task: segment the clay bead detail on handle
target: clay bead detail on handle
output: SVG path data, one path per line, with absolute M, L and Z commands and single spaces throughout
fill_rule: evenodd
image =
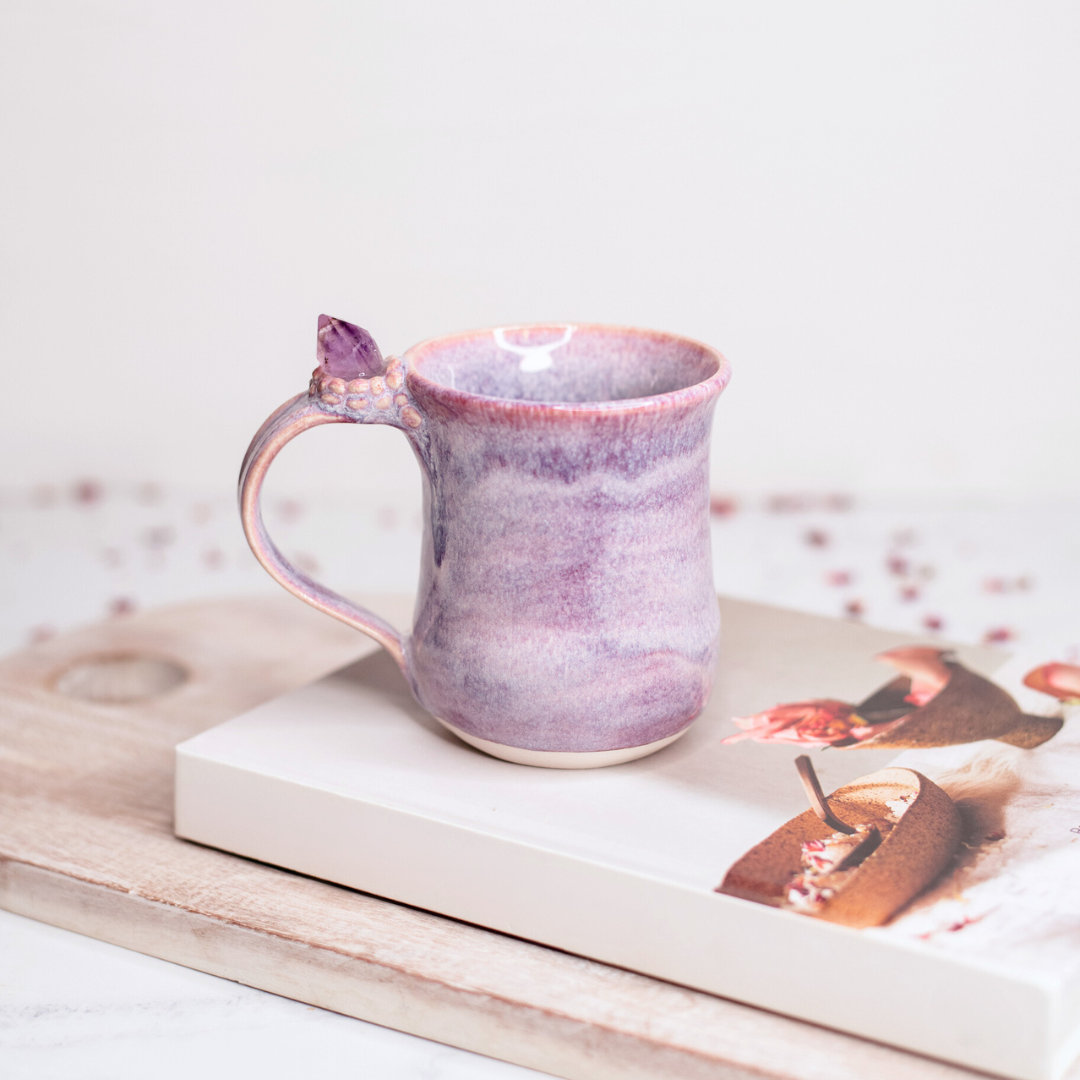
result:
M 262 518 L 260 503 L 261 487 L 268 468 L 283 447 L 303 431 L 328 423 L 380 423 L 398 427 L 408 435 L 416 453 L 422 455 L 422 416 L 406 393 L 400 393 L 385 407 L 380 406 L 387 385 L 400 389 L 404 384 L 404 363 L 397 357 L 383 358 L 367 331 L 352 324 L 321 314 L 318 326 L 318 367 L 313 371 L 307 392 L 287 402 L 263 424 L 249 446 L 240 472 L 239 493 L 242 524 L 251 548 L 261 564 L 285 589 L 321 610 L 366 633 L 380 643 L 404 670 L 402 634 L 379 616 L 326 588 L 289 562 L 270 538 Z

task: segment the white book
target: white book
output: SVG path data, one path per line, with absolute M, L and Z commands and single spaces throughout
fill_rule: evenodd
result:
M 685 737 L 651 757 L 602 770 L 544 770 L 493 759 L 457 741 L 416 704 L 391 659 L 374 647 L 355 664 L 190 739 L 177 748 L 176 833 L 187 839 L 667 980 L 1018 1080 L 1057 1080 L 1080 1049 L 1080 847 L 1080 731 L 1063 730 L 1030 751 L 990 740 L 920 750 L 809 748 L 788 743 L 721 742 L 739 730 L 732 721 L 783 703 L 821 697 L 860 702 L 896 674 L 873 658 L 911 637 L 734 600 L 722 600 L 721 653 L 713 699 Z M 826 794 L 888 766 L 914 769 L 941 785 L 960 808 L 965 841 L 940 878 L 884 926 L 858 928 L 715 891 L 741 857 L 809 806 L 793 761 L 809 752 Z M 990 650 L 959 647 L 958 661 L 1004 686 L 1027 712 L 1061 713 L 1057 702 L 1021 687 L 1025 663 Z M 885 858 L 886 843 L 867 859 Z

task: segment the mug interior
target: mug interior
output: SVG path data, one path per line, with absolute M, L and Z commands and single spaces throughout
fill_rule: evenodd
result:
M 428 341 L 408 351 L 409 366 L 420 376 L 439 385 L 472 394 L 499 399 L 549 403 L 599 403 L 649 397 L 685 389 L 715 376 L 723 363 L 719 355 L 705 345 L 679 336 L 644 330 L 596 326 L 545 325 L 478 331 Z

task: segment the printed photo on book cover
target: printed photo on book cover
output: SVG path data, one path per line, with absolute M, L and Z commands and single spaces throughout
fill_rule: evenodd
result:
M 899 674 L 858 704 L 825 697 L 780 704 L 752 716 L 733 718 L 738 731 L 724 740 L 727 745 L 749 740 L 833 751 L 892 748 L 901 752 L 889 767 L 870 772 L 825 795 L 810 754 L 799 755 L 791 783 L 803 785 L 809 807 L 756 844 L 732 865 L 715 891 L 858 929 L 908 922 L 923 940 L 970 927 L 1024 895 L 1023 872 L 1028 874 L 1035 895 L 1044 876 L 1055 877 L 1056 859 L 1078 854 L 1071 845 L 1080 838 L 1080 819 L 1064 833 L 1068 817 L 1052 829 L 1057 842 L 1031 844 L 1031 834 L 1047 825 L 1036 811 L 1053 809 L 1055 797 L 1065 814 L 1080 806 L 1073 768 L 1080 744 L 1064 727 L 1068 713 L 1080 704 L 1080 667 L 1054 661 L 1026 670 L 1015 693 L 962 665 L 950 651 L 932 646 L 904 646 L 877 656 Z

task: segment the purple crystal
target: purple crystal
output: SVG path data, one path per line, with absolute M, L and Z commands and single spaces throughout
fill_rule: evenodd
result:
M 317 348 L 318 364 L 327 374 L 344 379 L 367 377 L 383 373 L 385 365 L 379 349 L 367 331 L 356 325 L 322 314 L 318 321 Z

